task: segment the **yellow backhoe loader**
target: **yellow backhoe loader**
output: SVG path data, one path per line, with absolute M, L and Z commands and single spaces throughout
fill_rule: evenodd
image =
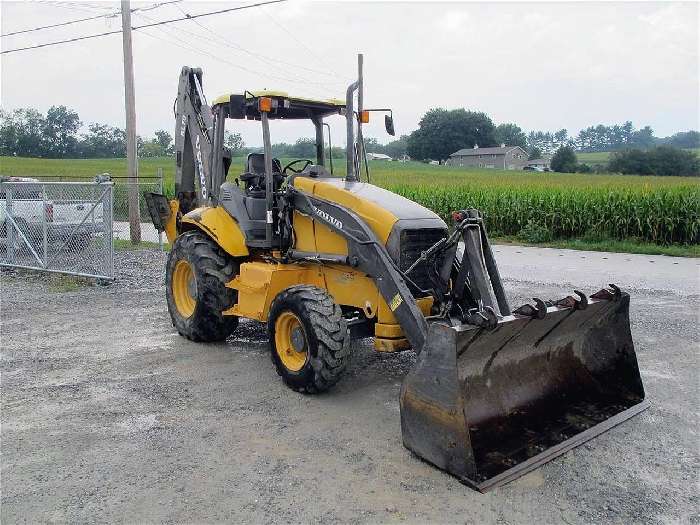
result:
M 507 482 L 647 408 L 629 327 L 629 296 L 612 285 L 588 297 L 580 292 L 558 300 L 539 300 L 512 310 L 505 294 L 481 214 L 473 209 L 456 210 L 449 226 L 435 213 L 398 195 L 360 180 L 363 165 L 368 174 L 361 127 L 373 112 L 384 114 L 387 131 L 393 135 L 393 115 L 389 109 L 368 109 L 363 106 L 362 56 L 358 59 L 358 79 L 349 86 L 344 100 L 310 100 L 275 91 L 245 91 L 220 97 L 209 106 L 202 89 L 202 70 L 183 67 L 176 102 L 176 175 L 174 199 L 153 193 L 146 197 L 152 220 L 172 244 L 166 271 L 167 306 L 177 332 L 194 341 L 220 341 L 234 335 L 240 317 L 267 323 L 272 361 L 285 383 L 295 391 L 311 394 L 325 391 L 340 379 L 351 357 L 350 339 L 373 337 L 375 350 L 388 353 L 412 348 L 418 360 L 403 382 L 400 398 L 403 443 L 419 456 L 482 492 Z M 306 119 L 315 127 L 316 159 L 298 159 L 283 166 L 271 153 L 270 123 L 279 119 Z M 260 121 L 264 151 L 248 155 L 243 174 L 230 174 L 231 154 L 223 145 L 226 119 Z M 324 134 L 324 119 L 336 115 L 346 118 L 346 174 L 335 177 Z

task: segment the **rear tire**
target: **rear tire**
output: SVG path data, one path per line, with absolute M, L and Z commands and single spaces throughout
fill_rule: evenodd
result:
M 174 326 L 182 336 L 196 342 L 211 342 L 224 340 L 234 331 L 238 324 L 238 316 L 223 316 L 222 312 L 235 304 L 238 292 L 225 286 L 239 271 L 238 263 L 224 252 L 217 244 L 202 232 L 195 230 L 183 233 L 177 238 L 169 255 L 166 270 L 166 293 L 168 308 Z
M 335 303 L 327 291 L 313 286 L 301 285 L 289 288 L 278 295 L 272 303 L 268 320 L 268 331 L 271 349 L 271 356 L 278 373 L 289 387 L 296 391 L 310 394 L 322 392 L 330 388 L 339 381 L 350 359 L 350 349 L 347 325 L 339 305 Z

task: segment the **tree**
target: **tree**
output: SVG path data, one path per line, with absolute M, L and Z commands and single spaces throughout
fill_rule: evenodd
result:
M 561 129 L 553 134 L 553 143 L 557 148 L 563 146 L 569 145 L 570 140 L 568 136 L 568 131 L 565 129 Z
M 125 157 L 126 153 L 126 134 L 124 130 L 107 125 L 94 123 L 89 126 L 89 133 L 83 134 L 79 147 L 79 156 L 86 158 L 98 158 Z
M 527 146 L 531 149 L 535 148 L 540 151 L 540 155 L 543 153 L 551 154 L 556 148 L 554 141 L 554 136 L 551 132 L 535 131 L 531 131 L 527 137 Z
M 528 160 L 538 159 L 542 157 L 542 153 L 540 149 L 536 147 L 532 147 L 530 148 L 529 149 L 529 155 Z
M 299 138 L 295 143 L 290 149 L 288 153 L 292 157 L 299 159 L 316 159 L 316 144 L 314 139 L 310 138 Z
M 399 139 L 389 142 L 385 147 L 385 153 L 395 159 L 399 159 L 405 155 L 407 155 L 408 139 L 408 135 L 401 135 Z
M 43 157 L 56 158 L 70 157 L 75 155 L 78 143 L 77 132 L 82 124 L 77 113 L 63 106 L 52 106 L 48 111 L 46 117 L 43 121 L 42 130 Z
M 577 158 L 573 148 L 566 146 L 561 146 L 552 157 L 550 165 L 552 170 L 556 172 L 572 173 L 576 171 L 577 165 Z
M 496 126 L 494 133 L 495 142 L 504 144 L 510 146 L 519 146 L 524 149 L 527 147 L 527 137 L 520 127 L 512 123 L 507 123 Z
M 629 145 L 632 140 L 634 129 L 633 125 L 631 121 L 626 121 L 621 128 L 621 134 L 622 142 L 625 146 Z
M 42 157 L 44 153 L 44 146 L 42 139 L 42 131 L 45 121 L 44 116 L 38 111 L 32 108 L 18 108 L 11 113 L 3 111 L 0 115 L 2 119 L 0 126 L 0 143 L 2 147 L 2 155 L 8 155 L 30 157 Z
M 15 123 L 13 114 L 5 110 L 0 109 L 0 155 L 5 156 L 9 156 L 16 155 L 17 132 L 17 128 Z
M 442 108 L 430 109 L 419 122 L 419 129 L 412 132 L 408 139 L 408 154 L 413 158 L 423 160 L 431 159 L 440 160 L 448 158 L 450 154 L 460 149 L 477 145 L 486 147 L 495 145 L 496 141 L 494 136 L 495 128 L 492 121 L 485 113 L 469 111 L 463 109 L 447 110 Z
M 632 134 L 632 144 L 634 147 L 646 149 L 652 147 L 654 144 L 655 139 L 654 137 L 652 128 L 649 126 L 645 126 L 645 127 L 637 131 Z
M 159 146 L 160 150 L 160 156 L 169 156 L 173 154 L 173 139 L 172 135 L 168 132 L 164 130 L 159 130 L 155 132 L 155 140 Z
M 159 157 L 163 156 L 163 150 L 161 145 L 156 139 L 143 143 L 138 149 L 138 154 L 139 158 L 144 158 Z
M 372 137 L 365 137 L 364 140 L 365 151 L 369 153 L 369 152 L 374 153 L 385 153 L 384 149 L 385 149 L 384 145 L 380 144 L 376 138 Z
M 700 132 L 692 130 L 684 132 L 679 132 L 666 139 L 665 143 L 678 148 L 700 148 Z
M 230 150 L 233 155 L 237 154 L 241 152 L 245 146 L 245 144 L 241 134 L 237 132 L 224 131 L 224 145 Z
M 700 176 L 700 159 L 692 152 L 665 145 L 656 147 L 646 151 L 639 149 L 631 149 L 626 151 L 614 153 L 611 157 L 608 167 L 609 171 L 626 174 L 669 176 Z

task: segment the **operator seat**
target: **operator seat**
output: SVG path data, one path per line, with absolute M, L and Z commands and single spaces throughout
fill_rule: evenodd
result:
M 265 221 L 266 209 L 266 199 L 264 154 L 260 153 L 251 153 L 247 156 L 246 165 L 246 171 L 239 177 L 245 183 L 245 208 L 250 219 L 255 222 L 260 222 Z M 275 191 L 279 188 L 283 180 L 283 176 L 280 161 L 274 157 L 272 160 L 272 168 Z M 264 223 L 260 225 L 264 228 Z
M 245 172 L 240 176 L 240 180 L 244 182 L 248 196 L 254 198 L 265 198 L 265 175 L 264 154 L 260 153 L 250 153 L 247 158 Z M 282 185 L 283 177 L 281 166 L 279 159 L 272 158 L 272 168 L 274 187 L 275 191 Z
M 246 172 L 257 175 L 264 175 L 265 171 L 264 158 L 264 153 L 251 153 L 247 156 L 246 167 Z M 272 158 L 272 170 L 273 174 L 282 174 L 281 164 L 278 158 Z

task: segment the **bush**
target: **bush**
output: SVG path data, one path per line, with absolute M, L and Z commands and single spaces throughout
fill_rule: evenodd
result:
M 577 158 L 573 148 L 566 146 L 561 146 L 555 153 L 551 160 L 550 166 L 552 170 L 556 172 L 571 173 L 575 172 L 577 167 Z
M 609 171 L 617 173 L 644 175 L 671 176 L 700 176 L 700 161 L 694 152 L 686 151 L 670 146 L 659 146 L 646 151 L 635 149 L 614 153 L 608 165 Z
M 518 239 L 522 240 L 529 243 L 542 243 L 551 241 L 553 237 L 551 231 L 547 228 L 539 224 L 533 220 L 529 220 L 525 227 L 523 227 L 517 235 Z
M 577 165 L 576 170 L 577 173 L 593 173 L 593 169 L 590 165 L 583 163 Z

